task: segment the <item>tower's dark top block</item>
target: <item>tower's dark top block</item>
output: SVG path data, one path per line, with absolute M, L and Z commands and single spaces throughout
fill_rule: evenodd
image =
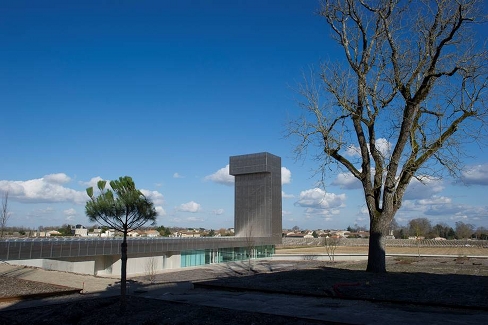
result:
M 230 157 L 229 172 L 230 175 L 237 175 L 257 173 L 266 172 L 276 172 L 280 171 L 281 167 L 281 158 L 266 152 L 261 153 L 251 154 Z

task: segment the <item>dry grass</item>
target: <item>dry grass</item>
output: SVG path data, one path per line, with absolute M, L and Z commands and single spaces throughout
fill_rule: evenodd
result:
M 420 247 L 420 255 L 441 255 L 464 256 L 484 256 L 488 257 L 488 248 L 466 247 L 451 247 L 446 246 L 442 247 Z M 282 248 L 276 249 L 276 254 L 327 254 L 325 247 L 299 247 L 295 248 Z M 338 246 L 335 252 L 336 255 L 345 254 L 368 254 L 368 247 Z M 387 247 L 386 252 L 388 254 L 410 254 L 417 255 L 418 251 L 417 247 Z

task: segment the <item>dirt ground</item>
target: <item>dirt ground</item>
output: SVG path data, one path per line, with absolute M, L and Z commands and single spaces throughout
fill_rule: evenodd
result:
M 446 246 L 434 247 L 392 247 L 386 247 L 386 254 L 392 254 L 435 255 L 467 256 L 484 256 L 488 257 L 488 248 L 470 247 L 463 246 L 453 247 Z M 325 247 L 320 246 L 318 247 L 308 247 L 284 248 L 276 249 L 276 254 L 327 254 Z M 337 254 L 368 254 L 368 247 L 356 246 L 357 247 L 349 246 L 337 246 L 335 252 Z
M 366 261 L 346 262 L 322 262 L 305 259 L 285 263 L 278 261 L 255 261 L 252 270 L 226 265 L 219 271 L 222 276 L 216 277 L 206 273 L 204 268 L 155 275 L 154 283 L 189 280 L 193 282 L 196 288 L 206 288 L 211 296 L 212 290 L 254 291 L 277 294 L 324 297 L 336 299 L 371 301 L 379 303 L 401 304 L 455 308 L 457 310 L 486 310 L 488 306 L 488 258 L 468 258 L 461 255 L 441 258 L 415 257 L 391 257 L 387 259 L 387 274 L 373 274 L 365 272 Z M 131 295 L 129 300 L 128 313 L 120 315 L 118 299 L 114 297 L 100 299 L 78 300 L 56 305 L 17 310 L 0 310 L 0 325 L 39 324 L 210 324 L 314 324 L 313 320 L 294 317 L 274 315 L 229 309 L 225 305 L 219 308 L 173 303 Z M 141 277 L 133 280 L 148 284 L 147 278 Z

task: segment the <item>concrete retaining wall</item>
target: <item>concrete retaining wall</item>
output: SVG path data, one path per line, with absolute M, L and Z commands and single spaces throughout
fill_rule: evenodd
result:
M 36 267 L 48 270 L 54 270 L 58 271 L 82 274 L 111 277 L 120 277 L 121 273 L 121 260 L 119 255 L 101 255 L 92 257 L 75 257 L 55 259 L 38 259 L 16 260 L 9 261 L 9 264 Z M 179 253 L 175 252 L 164 255 L 154 255 L 146 256 L 128 257 L 127 270 L 127 275 L 135 276 L 136 275 L 144 275 L 152 273 L 157 273 L 165 269 L 176 269 L 181 267 L 181 257 Z
M 95 261 L 81 258 L 71 258 L 67 259 L 35 259 L 21 260 L 9 261 L 9 264 L 18 265 L 37 267 L 48 270 L 54 270 L 58 271 L 75 273 L 92 275 L 96 275 L 95 270 Z
M 295 261 L 304 260 L 331 261 L 330 257 L 326 254 L 315 254 L 311 255 L 301 254 L 274 254 L 271 258 L 271 260 Z M 351 255 L 345 255 L 335 254 L 334 259 L 336 261 L 352 261 L 367 260 L 368 256 L 363 254 Z

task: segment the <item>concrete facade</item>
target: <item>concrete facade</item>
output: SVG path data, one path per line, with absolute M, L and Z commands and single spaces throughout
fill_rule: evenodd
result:
M 32 259 L 11 261 L 10 264 L 22 265 L 41 268 L 46 270 L 50 270 L 106 277 L 120 277 L 121 273 L 121 262 L 120 255 L 98 255 L 100 256 L 82 257 L 75 257 L 59 259 Z M 166 269 L 175 269 L 180 268 L 181 260 L 181 256 L 178 251 L 174 254 L 169 253 L 165 254 L 134 256 L 129 256 L 127 263 L 127 274 L 132 275 L 146 275 L 150 273 L 156 273 Z
M 234 220 L 235 231 L 236 237 L 265 237 L 272 238 L 272 243 L 280 243 L 282 235 L 282 195 L 281 172 L 281 158 L 266 152 L 261 153 L 251 154 L 230 157 L 229 173 L 235 177 L 235 197 Z

